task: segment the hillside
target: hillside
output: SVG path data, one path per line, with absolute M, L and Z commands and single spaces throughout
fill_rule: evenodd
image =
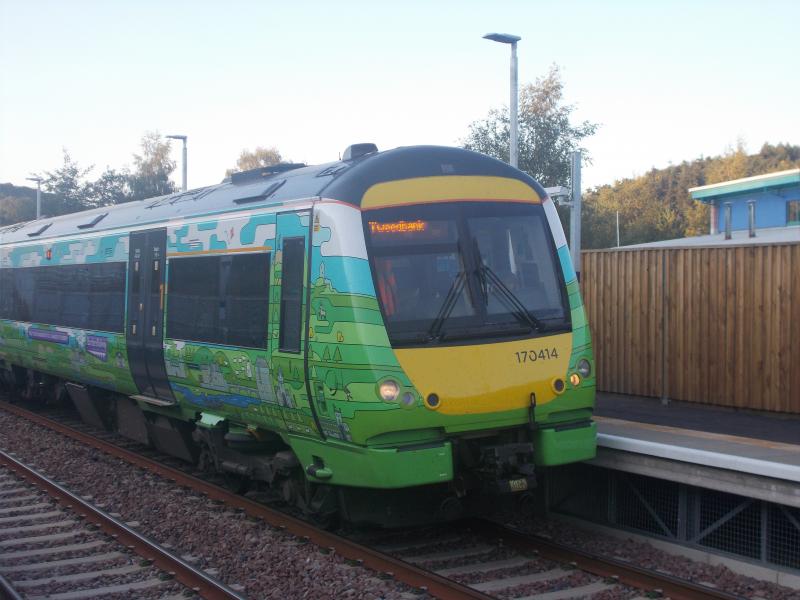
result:
M 604 185 L 585 193 L 582 217 L 582 245 L 584 249 L 612 247 L 616 245 L 616 210 L 620 215 L 620 244 L 625 245 L 704 234 L 708 232 L 708 207 L 691 199 L 688 188 L 782 170 L 800 167 L 800 146 L 785 144 L 771 145 L 766 143 L 757 154 L 747 154 L 742 145 L 722 156 L 696 159 L 662 169 L 654 169 L 639 177 L 618 181 L 611 185 Z
M 35 218 L 36 210 L 36 187 L 16 186 L 10 183 L 0 183 L 0 226 L 31 220 Z M 42 191 L 43 213 L 50 201 L 51 195 Z

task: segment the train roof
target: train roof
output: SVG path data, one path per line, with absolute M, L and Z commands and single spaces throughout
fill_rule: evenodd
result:
M 380 152 L 372 152 L 350 159 L 347 151 L 344 160 L 312 166 L 294 164 L 282 165 L 238 173 L 219 184 L 158 197 L 11 225 L 0 228 L 0 245 L 87 234 L 107 230 L 154 225 L 176 219 L 271 207 L 289 207 L 294 203 L 322 197 L 359 206 L 366 191 L 376 183 L 420 177 L 456 175 L 481 175 L 514 178 L 528 183 L 542 198 L 546 195 L 542 187 L 526 174 L 496 159 L 464 149 L 436 146 L 411 146 Z

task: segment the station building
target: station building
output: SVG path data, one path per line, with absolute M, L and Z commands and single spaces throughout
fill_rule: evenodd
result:
M 767 229 L 800 226 L 800 168 L 788 170 L 690 188 L 689 191 L 693 199 L 711 205 L 709 234 L 713 235 L 726 230 L 726 220 L 730 221 L 730 231 L 749 231 L 752 217 L 754 221 L 751 225 L 758 229 Z

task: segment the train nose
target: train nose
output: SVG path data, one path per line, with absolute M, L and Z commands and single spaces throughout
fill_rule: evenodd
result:
M 423 396 L 425 408 L 443 415 L 465 415 L 527 410 L 531 402 L 531 394 L 535 394 L 538 404 L 547 403 L 564 391 L 572 340 L 570 332 L 546 337 L 497 343 L 425 348 L 399 349 L 395 351 L 399 362 L 412 383 Z

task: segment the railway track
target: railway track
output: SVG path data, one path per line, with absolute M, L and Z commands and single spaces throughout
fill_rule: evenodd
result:
M 242 600 L 241 596 L 138 533 L 132 528 L 6 452 L 0 451 L 0 571 L 3 594 L 14 599 L 80 600 L 117 594 L 139 597 L 182 599 L 199 593 L 205 598 L 224 600 Z M 175 586 L 173 580 L 180 582 L 183 586 Z
M 336 552 L 353 564 L 363 565 L 387 577 L 392 577 L 414 588 L 417 594 L 446 599 L 507 598 L 555 600 L 570 598 L 647 598 L 663 596 L 675 599 L 732 600 L 738 597 L 715 589 L 697 585 L 681 579 L 590 554 L 523 533 L 486 520 L 473 520 L 452 526 L 452 533 L 426 534 L 421 538 L 410 537 L 400 541 L 386 542 L 386 536 L 358 541 L 321 530 L 306 522 L 197 478 L 183 471 L 146 457 L 114 443 L 2 401 L 0 408 L 160 475 L 178 484 L 204 493 L 209 499 L 223 503 L 329 551 Z
M 540 537 L 531 535 L 487 519 L 473 519 L 460 522 L 458 528 L 401 534 L 398 539 L 375 537 L 368 543 L 385 552 L 492 596 L 510 600 L 565 600 L 571 598 L 637 599 L 665 597 L 675 600 L 735 600 L 741 597 L 663 573 L 651 571 L 625 562 L 596 555 Z

